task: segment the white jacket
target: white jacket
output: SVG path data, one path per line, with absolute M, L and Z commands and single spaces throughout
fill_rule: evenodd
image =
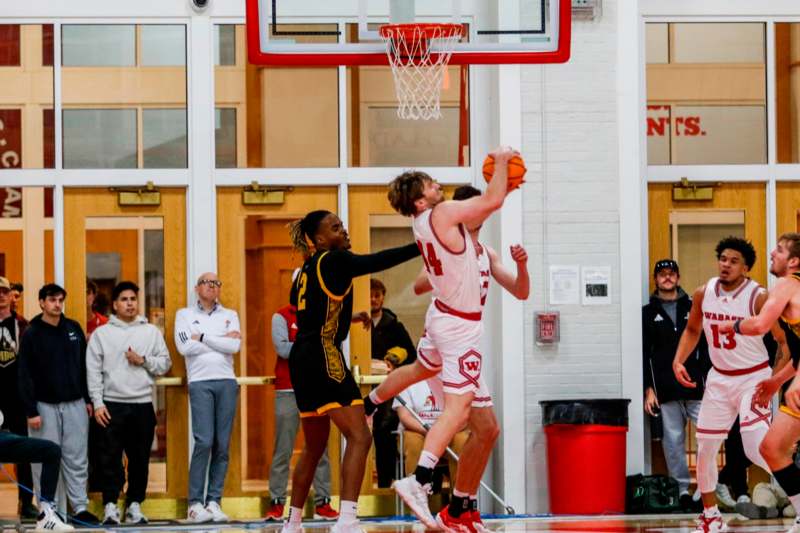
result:
M 178 310 L 175 320 L 175 343 L 178 350 L 185 358 L 188 384 L 197 381 L 224 379 L 235 379 L 233 354 L 240 350 L 242 340 L 225 336 L 233 331 L 241 333 L 238 315 L 234 310 L 225 308 L 217 303 L 210 313 L 203 309 L 199 304 Z M 202 340 L 193 340 L 191 336 L 203 334 Z
M 128 403 L 140 403 L 151 402 L 154 377 L 165 374 L 171 367 L 171 359 L 164 339 L 159 329 L 148 323 L 144 317 L 138 316 L 132 323 L 127 323 L 112 315 L 108 323 L 96 329 L 91 336 L 87 348 L 86 359 L 88 391 L 95 408 L 103 407 L 106 401 Z M 129 347 L 139 355 L 145 357 L 145 364 L 138 366 L 129 363 L 125 354 Z

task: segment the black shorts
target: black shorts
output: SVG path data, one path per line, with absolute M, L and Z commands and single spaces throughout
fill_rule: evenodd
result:
M 293 345 L 289 360 L 289 370 L 297 404 L 301 418 L 323 415 L 334 408 L 363 404 L 360 391 L 338 348 L 326 352 L 319 342 L 297 342 Z

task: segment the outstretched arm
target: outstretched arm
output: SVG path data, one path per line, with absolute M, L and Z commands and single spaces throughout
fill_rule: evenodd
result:
M 778 319 L 788 303 L 796 287 L 797 282 L 789 278 L 780 278 L 765 300 L 763 295 L 759 295 L 756 304 L 757 315 L 746 319 L 739 322 L 738 333 L 751 336 L 760 336 L 766 333 Z M 734 330 L 735 322 L 729 321 L 720 324 L 719 331 L 723 334 Z
M 414 258 L 421 254 L 415 242 L 407 245 L 381 251 L 376 253 L 360 255 L 342 250 L 333 251 L 320 258 L 318 265 L 324 285 L 337 297 L 343 297 L 352 282 L 352 278 L 363 275 L 385 270 Z
M 504 266 L 497 254 L 491 247 L 484 246 L 490 259 L 491 274 L 500 285 L 517 298 L 521 300 L 525 300 L 529 297 L 530 283 L 529 274 L 527 268 L 527 262 L 528 256 L 526 250 L 520 245 L 512 245 L 510 248 L 511 255 L 516 265 L 516 276 Z

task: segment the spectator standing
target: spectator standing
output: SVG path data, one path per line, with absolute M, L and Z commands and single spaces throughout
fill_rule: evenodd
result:
M 74 519 L 84 524 L 98 524 L 97 518 L 88 511 L 87 482 L 88 473 L 87 438 L 89 418 L 94 414 L 86 383 L 85 337 L 78 323 L 64 316 L 62 311 L 67 291 L 55 284 L 46 284 L 39 290 L 38 299 L 42 313 L 33 318 L 22 337 L 18 357 L 19 388 L 27 418 L 29 436 L 53 441 L 61 447 L 61 477 L 66 489 L 67 498 L 73 509 Z M 41 466 L 33 465 L 34 483 L 38 491 Z
M 11 301 L 11 310 L 17 313 L 17 308 L 20 300 L 21 300 L 24 289 L 23 284 L 18 282 L 10 283 L 11 293 L 10 291 Z
M 18 389 L 18 372 L 17 355 L 19 348 L 19 341 L 29 323 L 12 309 L 13 295 L 12 284 L 5 278 L 0 276 L 0 387 L 4 393 L 0 397 L 0 409 L 5 415 L 5 420 L 1 429 L 6 429 L 17 435 L 27 437 L 27 420 Z M 21 518 L 36 518 L 39 512 L 32 502 L 32 494 L 20 486 L 18 490 L 19 508 L 19 514 Z M 33 487 L 30 464 L 21 463 L 16 465 L 17 478 L 20 484 L 26 487 Z
M 145 497 L 149 471 L 149 462 L 156 422 L 153 404 L 154 377 L 165 374 L 171 367 L 171 359 L 161 331 L 138 314 L 138 298 L 139 288 L 134 282 L 124 281 L 115 286 L 112 292 L 113 314 L 105 326 L 97 329 L 90 339 L 87 349 L 87 380 L 89 393 L 93 403 L 95 420 L 101 427 L 99 442 L 99 466 L 104 508 L 104 524 L 119 525 L 122 520 L 117 501 L 126 478 L 121 456 L 124 450 L 128 467 L 125 523 L 144 524 L 149 522 L 140 509 Z
M 233 354 L 240 350 L 241 338 L 239 318 L 237 312 L 223 307 L 218 301 L 222 285 L 216 274 L 208 272 L 200 276 L 195 287 L 197 304 L 178 311 L 175 321 L 175 344 L 185 359 L 190 401 L 194 447 L 189 470 L 188 519 L 194 523 L 227 521 L 229 517 L 221 510 L 221 499 L 229 458 L 229 442 L 235 416 L 238 397 L 238 386 L 234 372 Z
M 95 329 L 107 323 L 109 319 L 103 314 L 97 312 L 95 305 L 99 290 L 97 284 L 87 278 L 86 283 L 86 297 L 87 323 L 86 334 L 87 338 L 90 338 Z
M 269 478 L 271 505 L 265 519 L 280 521 L 284 513 L 289 472 L 289 466 L 300 421 L 299 413 L 289 373 L 288 358 L 297 333 L 297 308 L 293 305 L 286 305 L 278 310 L 272 317 L 271 337 L 277 356 L 275 368 L 275 399 L 274 403 L 275 421 L 275 430 L 274 447 Z M 330 506 L 330 466 L 327 448 L 322 455 L 316 469 L 313 482 L 315 501 L 315 510 L 314 517 L 318 519 L 337 519 L 339 514 Z M 291 292 L 296 293 L 294 284 Z M 296 295 L 289 300 L 297 300 Z
M 691 299 L 679 285 L 680 277 L 678 263 L 671 259 L 657 261 L 653 269 L 656 289 L 642 311 L 645 401 L 644 408 L 649 415 L 661 417 L 663 432 L 662 444 L 669 474 L 678 481 L 681 507 L 687 511 L 694 510 L 695 506 L 689 493 L 690 477 L 687 462 L 685 445 L 686 435 L 685 431 L 688 420 L 697 422 L 706 374 L 710 367 L 706 346 L 703 339 L 688 360 L 686 366 L 698 387 L 694 389 L 684 387 L 677 381 L 672 370 L 672 363 L 679 341 L 687 323 L 688 314 L 691 308 Z

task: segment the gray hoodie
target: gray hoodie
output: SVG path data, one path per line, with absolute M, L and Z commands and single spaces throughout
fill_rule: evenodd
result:
M 148 323 L 144 317 L 139 316 L 129 324 L 112 315 L 108 323 L 96 329 L 93 333 L 87 346 L 86 359 L 88 391 L 95 409 L 104 406 L 106 401 L 126 403 L 142 403 L 151 402 L 154 377 L 165 374 L 171 367 L 171 359 L 162 334 L 156 327 Z M 146 360 L 143 365 L 137 366 L 128 362 L 126 354 L 129 347 Z

